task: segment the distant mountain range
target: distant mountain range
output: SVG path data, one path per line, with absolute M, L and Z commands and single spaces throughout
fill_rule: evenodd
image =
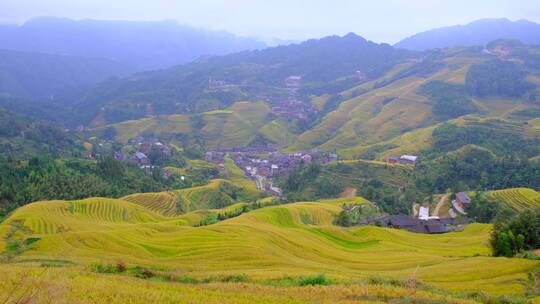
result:
M 458 25 L 429 30 L 404 39 L 394 45 L 394 47 L 420 51 L 437 48 L 442 48 L 463 46 L 484 45 L 494 40 L 501 39 L 511 39 L 518 40 L 527 44 L 540 44 L 540 24 L 525 20 L 512 21 L 504 18 L 502 19 L 483 19 L 475 21 L 465 25 Z
M 60 91 L 64 94 L 71 90 L 93 85 L 110 77 L 120 77 L 129 75 L 135 70 L 127 65 L 119 62 L 101 58 L 93 58 L 58 55 L 5 50 L 0 50 L 0 95 L 15 96 L 29 99 L 44 100 L 42 99 L 52 100 Z
M 179 24 L 175 21 L 155 21 L 150 22 L 134 21 L 110 21 L 86 20 L 76 21 L 67 19 L 48 17 L 41 17 L 32 19 L 20 26 L 0 26 L 0 49 L 4 49 L 95 58 L 103 58 L 116 61 L 131 66 L 139 71 L 144 70 L 158 69 L 189 62 L 203 55 L 222 55 L 249 49 L 256 49 L 265 48 L 265 44 L 254 39 L 238 37 L 229 33 L 199 29 Z

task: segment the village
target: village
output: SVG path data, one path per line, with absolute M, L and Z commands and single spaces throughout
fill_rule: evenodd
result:
M 286 176 L 302 165 L 307 165 L 313 162 L 324 165 L 337 161 L 339 156 L 335 153 L 311 151 L 288 153 L 280 152 L 277 146 L 253 146 L 205 152 L 204 160 L 217 166 L 222 173 L 226 171 L 225 163 L 229 157 L 237 168 L 241 169 L 245 177 L 254 181 L 258 189 L 276 196 L 283 196 L 283 191 L 275 183 L 277 178 Z M 447 194 L 440 196 L 439 201 L 435 206 L 427 202 L 422 204 L 414 203 L 412 207 L 412 215 L 391 215 L 385 214 L 381 216 L 362 219 L 357 225 L 372 225 L 402 229 L 418 233 L 435 234 L 451 232 L 461 227 L 469 222 L 466 210 L 471 201 L 470 197 L 464 192 L 460 192 L 453 195 Z M 159 166 L 158 159 L 171 158 L 174 154 L 173 149 L 166 144 L 155 138 L 138 137 L 129 141 L 127 146 L 123 149 L 114 151 L 113 155 L 116 160 L 133 162 L 150 174 L 154 173 L 155 168 L 159 168 L 164 178 L 170 178 L 170 173 Z M 405 154 L 400 156 L 391 156 L 386 159 L 386 163 L 416 166 L 419 156 Z M 349 213 L 359 211 L 359 206 L 344 204 L 342 210 Z M 88 156 L 92 158 L 100 154 L 96 153 Z M 97 147 L 103 147 L 102 143 Z
M 247 178 L 254 180 L 259 190 L 271 192 L 273 194 L 279 196 L 283 195 L 282 190 L 274 184 L 274 179 L 278 177 L 286 176 L 302 164 L 309 164 L 312 162 L 317 162 L 321 164 L 327 164 L 333 161 L 337 161 L 338 157 L 337 153 L 307 152 L 285 153 L 274 150 L 246 148 L 244 149 L 234 149 L 227 151 L 211 151 L 206 153 L 205 160 L 222 166 L 225 160 L 226 154 L 230 157 L 236 166 L 242 170 Z

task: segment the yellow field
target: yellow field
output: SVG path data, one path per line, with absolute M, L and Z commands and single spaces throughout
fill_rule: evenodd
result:
M 209 226 L 193 227 L 208 211 L 197 211 L 177 217 L 165 217 L 136 204 L 122 200 L 90 199 L 79 201 L 38 202 L 20 208 L 0 226 L 0 231 L 6 239 L 0 246 L 5 249 L 15 242 L 37 237 L 24 251 L 14 256 L 12 261 L 66 260 L 78 265 L 86 265 L 93 262 L 110 263 L 123 260 L 129 265 L 139 265 L 201 279 L 214 276 L 245 275 L 255 282 L 267 282 L 287 275 L 298 276 L 323 273 L 336 282 L 349 283 L 372 277 L 406 279 L 414 275 L 421 281 L 452 292 L 484 291 L 492 294 L 518 295 L 523 294 L 528 285 L 527 272 L 540 265 L 539 261 L 489 257 L 490 251 L 487 244 L 491 226 L 477 224 L 469 225 L 464 231 L 439 235 L 414 234 L 406 231 L 374 227 L 361 227 L 346 229 L 334 226 L 332 222 L 343 203 L 363 203 L 363 198 L 316 201 L 261 208 Z
M 506 204 L 510 207 L 518 211 L 521 211 L 529 209 L 536 208 L 540 207 L 540 193 L 539 193 L 532 189 L 526 188 L 515 188 L 511 189 L 507 189 L 488 192 L 488 196 L 499 200 Z
M 135 304 L 158 303 L 247 303 L 277 303 L 381 303 L 391 301 L 412 301 L 418 303 L 436 302 L 438 303 L 473 304 L 477 302 L 447 295 L 443 293 L 410 286 L 395 286 L 376 284 L 359 283 L 352 285 L 315 286 L 295 287 L 279 287 L 249 283 L 225 283 L 185 284 L 143 280 L 121 275 L 105 275 L 92 273 L 83 269 L 67 269 L 14 266 L 0 266 L 0 277 L 4 278 L 0 283 L 0 302 L 6 299 L 19 300 L 28 300 L 32 303 L 131 303 Z M 25 297 L 20 294 L 25 290 L 31 297 Z M 9 294 L 15 287 L 16 293 Z

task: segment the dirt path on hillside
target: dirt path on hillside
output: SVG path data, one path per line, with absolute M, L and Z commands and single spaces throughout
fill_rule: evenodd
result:
M 442 207 L 446 202 L 448 198 L 449 194 L 445 194 L 447 195 L 442 196 L 436 206 L 433 213 L 432 212 L 432 216 L 440 216 L 439 214 L 440 210 Z

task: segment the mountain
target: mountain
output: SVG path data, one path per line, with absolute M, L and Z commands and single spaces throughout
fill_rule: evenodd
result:
M 54 99 L 56 94 L 74 89 L 93 85 L 112 77 L 126 76 L 135 70 L 124 64 L 107 59 L 78 57 L 65 55 L 57 55 L 6 50 L 0 50 L 0 95 L 15 96 L 30 99 Z
M 289 151 L 325 150 L 338 152 L 342 157 L 381 160 L 393 155 L 429 153 L 436 156 L 436 150 L 449 152 L 468 145 L 482 146 L 500 156 L 517 152 L 530 159 L 540 156 L 538 148 L 539 132 L 540 86 L 538 48 L 503 40 L 491 43 L 486 50 L 477 47 L 447 49 L 422 53 L 402 52 L 389 46 L 372 44 L 356 36 L 327 38 L 298 45 L 212 58 L 169 70 L 140 74 L 96 87 L 76 104 L 73 112 L 78 121 L 97 127 L 96 132 L 112 126 L 116 131 L 116 139 L 124 143 L 133 138 L 150 134 L 165 139 L 179 139 L 189 147 L 195 139 L 208 150 L 251 146 L 262 143 L 270 143 Z M 287 84 L 288 75 L 304 75 L 292 88 Z M 356 55 L 344 56 L 339 52 L 349 49 L 356 51 Z M 499 138 L 486 136 L 493 129 Z M 460 128 L 442 128 L 446 123 Z M 363 70 L 362 79 L 358 78 L 357 70 Z M 499 143 L 511 141 L 515 143 L 506 146 Z M 320 60 L 321 65 L 308 64 Z
M 153 22 L 84 20 L 78 21 L 66 19 L 47 17 L 43 17 L 30 20 L 20 26 L 0 26 L 0 49 L 5 49 L 66 55 L 114 60 L 141 70 L 158 69 L 189 62 L 203 55 L 221 55 L 248 49 L 255 49 L 264 48 L 264 44 L 253 39 L 237 37 L 229 33 L 204 30 L 181 25 L 174 21 L 157 21 Z
M 483 46 L 491 41 L 499 39 L 515 39 L 527 44 L 540 44 L 540 24 L 525 20 L 511 21 L 507 19 L 481 19 L 465 25 L 459 25 L 439 28 L 416 34 L 410 37 L 404 39 L 394 45 L 394 47 L 420 51 L 429 49 L 476 45 Z
M 158 114 L 195 113 L 224 108 L 239 100 L 264 100 L 271 106 L 276 105 L 288 98 L 306 98 L 310 95 L 337 92 L 367 80 L 376 78 L 396 64 L 412 56 L 412 52 L 396 49 L 386 44 L 376 44 L 354 34 L 349 34 L 343 37 L 333 36 L 317 40 L 310 40 L 303 43 L 252 51 L 246 51 L 225 56 L 202 58 L 192 63 L 159 71 L 140 73 L 127 78 L 104 83 L 85 94 L 76 105 L 74 111 L 84 116 L 83 122 L 88 123 L 93 120 L 108 123 Z M 286 86 L 286 79 L 291 76 L 290 81 Z M 291 96 L 291 92 L 299 96 Z

